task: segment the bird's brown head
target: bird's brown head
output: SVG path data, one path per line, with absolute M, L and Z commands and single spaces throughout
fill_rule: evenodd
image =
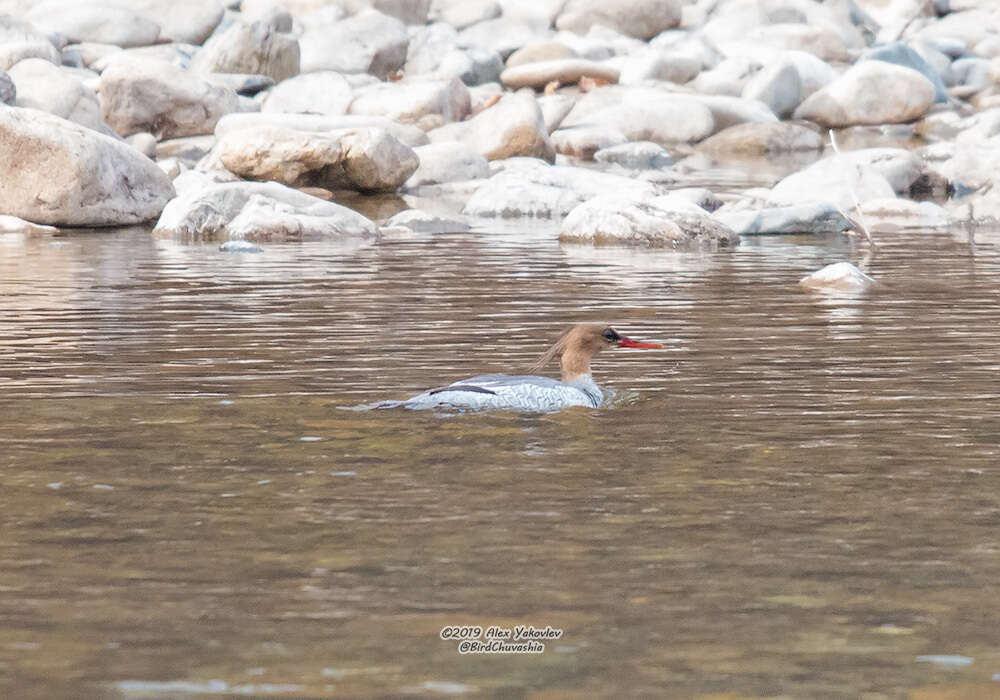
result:
M 590 374 L 590 361 L 596 354 L 609 347 L 639 348 L 663 348 L 660 344 L 637 341 L 620 334 L 613 328 L 603 324 L 586 323 L 576 325 L 564 332 L 556 342 L 533 366 L 532 371 L 538 371 L 555 357 L 559 357 L 563 381 L 568 381 L 581 375 Z

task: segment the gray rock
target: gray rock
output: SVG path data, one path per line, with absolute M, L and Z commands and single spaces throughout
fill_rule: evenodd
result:
M 499 3 L 494 0 L 436 0 L 432 3 L 428 19 L 435 22 L 439 21 L 460 30 L 480 22 L 500 17 L 503 11 Z
M 160 35 L 160 26 L 145 15 L 123 6 L 94 1 L 66 0 L 45 0 L 32 8 L 24 17 L 42 31 L 58 33 L 71 42 L 82 42 L 87 41 L 112 44 L 125 47 L 150 45 L 155 43 Z
M 807 98 L 794 112 L 795 119 L 806 119 L 828 127 L 836 128 L 857 125 L 873 125 L 911 121 L 923 115 L 934 102 L 934 85 L 916 70 L 880 61 L 864 61 L 858 63 L 829 85 Z
M 701 71 L 691 82 L 689 86 L 701 94 L 740 96 L 744 88 L 758 66 L 748 58 L 739 56 L 726 59 L 710 70 Z
M 189 68 L 193 57 L 201 48 L 197 46 L 174 43 L 170 44 L 160 44 L 152 46 L 125 49 L 110 53 L 96 59 L 89 67 L 99 73 L 103 73 L 113 62 L 124 59 L 128 60 L 135 58 L 154 59 L 164 61 L 184 70 Z
M 594 153 L 594 160 L 600 163 L 616 164 L 628 169 L 636 170 L 653 169 L 661 169 L 669 167 L 674 163 L 673 157 L 663 148 L 658 144 L 646 141 L 627 143 L 602 149 Z
M 774 123 L 779 120 L 766 104 L 759 101 L 723 95 L 693 95 L 693 99 L 706 106 L 712 114 L 715 132 L 733 125 L 747 122 L 758 123 Z
M 780 122 L 764 123 L 747 122 L 726 128 L 700 143 L 698 149 L 713 156 L 764 156 L 769 154 L 810 151 L 823 151 L 824 141 L 820 134 L 812 129 L 790 122 Z
M 211 133 L 222 116 L 238 109 L 239 100 L 235 92 L 161 60 L 135 56 L 121 55 L 102 74 L 99 95 L 104 119 L 117 133 L 126 136 L 142 131 L 153 133 L 160 139 Z
M 413 148 L 419 160 L 419 166 L 405 183 L 406 187 L 410 188 L 447 182 L 480 179 L 488 177 L 490 173 L 488 161 L 482 155 L 460 142 L 441 142 Z
M 592 91 L 578 101 L 563 123 L 560 130 L 583 125 L 617 130 L 624 136 L 626 141 L 652 141 L 662 145 L 674 143 L 699 141 L 715 131 L 715 121 L 711 109 L 702 102 L 703 96 L 674 94 L 653 88 L 624 88 L 617 86 L 607 86 Z
M 496 104 L 464 122 L 449 124 L 430 132 L 428 136 L 432 142 L 451 141 L 461 141 L 489 160 L 521 156 L 539 157 L 550 161 L 554 159 L 555 152 L 544 123 L 541 112 L 533 95 L 528 91 L 521 91 L 504 95 Z
M 568 214 L 560 227 L 559 240 L 566 243 L 586 243 L 595 245 L 632 246 L 655 248 L 729 247 L 739 245 L 739 236 L 723 224 L 715 220 L 695 205 L 682 206 L 674 199 L 667 197 L 643 199 L 612 195 L 601 195 L 581 203 Z
M 747 32 L 743 39 L 748 42 L 773 49 L 799 50 L 814 54 L 820 59 L 830 62 L 848 62 L 851 57 L 841 33 L 829 25 L 810 25 L 799 22 L 771 24 L 757 27 Z
M 282 81 L 269 91 L 262 104 L 261 111 L 268 113 L 308 113 L 326 115 L 344 115 L 354 97 L 353 89 L 347 79 L 339 73 L 332 71 L 318 71 L 302 74 Z
M 864 53 L 859 60 L 878 60 L 907 67 L 917 71 L 926 77 L 934 87 L 935 92 L 934 101 L 940 103 L 947 103 L 949 98 L 946 87 L 939 72 L 934 68 L 916 51 L 904 42 L 896 41 L 891 44 L 875 47 Z
M 377 129 L 363 129 L 347 135 L 340 141 L 346 152 L 342 164 L 346 177 L 357 189 L 367 192 L 379 192 L 396 191 L 416 170 L 420 162 L 413 150 L 385 131 Z
M 268 76 L 257 74 L 229 73 L 209 73 L 204 76 L 211 81 L 234 90 L 239 96 L 253 96 L 271 87 L 275 84 L 274 80 Z
M 724 207 L 714 213 L 714 217 L 741 235 L 774 234 L 793 234 L 839 232 L 851 229 L 853 225 L 838 209 L 828 202 L 813 203 L 783 207 L 736 211 L 728 210 Z
M 766 67 L 752 77 L 743 88 L 742 95 L 744 99 L 757 100 L 767 105 L 776 116 L 783 118 L 789 117 L 802 101 L 802 81 L 798 70 L 792 60 L 784 59 L 775 62 Z
M 883 175 L 869 166 L 848 163 L 844 161 L 831 163 L 827 158 L 788 176 L 777 183 L 770 191 L 769 200 L 777 206 L 792 206 L 809 203 L 828 202 L 845 212 L 853 209 L 855 193 L 861 203 L 870 199 L 893 198 L 895 194 L 893 188 Z
M 618 82 L 619 70 L 605 64 L 578 58 L 544 61 L 538 61 L 506 69 L 500 76 L 501 81 L 508 89 L 518 89 L 523 87 L 542 88 L 554 81 L 564 85 L 578 83 L 583 76 L 611 83 Z
M 601 0 L 568 0 L 563 4 L 555 23 L 558 29 L 571 31 L 581 34 L 586 33 L 595 24 L 604 25 L 629 36 L 644 40 L 648 40 L 665 30 L 678 25 L 681 18 L 681 2 L 677 0 L 621 0 L 611 3 Z
M 139 132 L 128 137 L 125 141 L 138 152 L 155 161 L 157 156 L 157 141 L 155 136 L 147 132 Z
M 0 44 L 0 70 L 8 70 L 22 60 L 34 58 L 40 58 L 56 65 L 61 64 L 61 54 L 49 41 L 14 41 Z
M 397 213 L 386 222 L 386 226 L 402 227 L 417 233 L 445 233 L 469 231 L 471 227 L 462 219 L 451 217 L 445 217 L 414 209 L 410 209 Z
M 8 105 L 14 105 L 16 101 L 16 87 L 13 81 L 7 72 L 0 70 L 0 103 Z
M 264 252 L 261 247 L 247 240 L 230 240 L 220 244 L 219 248 L 220 252 L 224 252 L 238 254 L 258 254 Z
M 799 285 L 814 290 L 838 292 L 861 292 L 871 287 L 877 282 L 851 263 L 845 262 L 839 262 L 827 266 L 807 276 L 799 281 Z
M 221 163 L 231 172 L 243 178 L 260 181 L 274 181 L 291 186 L 308 186 L 318 184 L 313 180 L 316 173 L 339 164 L 343 158 L 344 152 L 339 139 L 329 134 L 315 134 L 277 126 L 260 126 L 255 128 L 230 131 L 220 138 L 215 150 Z
M 10 69 L 9 74 L 17 89 L 17 106 L 41 110 L 72 121 L 109 136 L 117 136 L 102 119 L 100 103 L 94 93 L 66 71 L 42 59 L 32 58 L 21 61 Z
M 385 116 L 403 123 L 415 123 L 427 115 L 440 115 L 445 122 L 461 121 L 469 114 L 471 103 L 469 91 L 458 78 L 447 80 L 405 80 L 393 83 L 380 83 L 357 90 L 348 110 L 349 114 Z
M 365 217 L 343 206 L 322 200 L 276 183 L 237 182 L 217 183 L 202 181 L 198 186 L 186 188 L 165 207 L 154 229 L 154 233 L 188 239 L 239 239 L 252 241 L 337 239 L 342 240 L 375 241 L 379 234 L 377 226 Z
M 653 49 L 638 52 L 627 56 L 621 65 L 621 70 L 618 82 L 624 85 L 640 84 L 650 80 L 671 82 L 681 84 L 688 82 L 699 74 L 702 69 L 701 61 L 692 56 L 678 52 L 667 52 Z
M 655 185 L 628 177 L 582 168 L 562 166 L 548 166 L 539 161 L 526 159 L 523 163 L 512 164 L 479 186 L 468 200 L 463 210 L 466 215 L 488 218 L 536 217 L 549 218 L 564 216 L 580 203 L 609 192 L 626 192 L 638 198 L 654 198 L 663 191 Z
M 515 51 L 507 58 L 506 65 L 508 69 L 536 62 L 578 58 L 578 54 L 562 42 L 551 40 L 546 40 L 525 46 Z
M 383 117 L 348 115 L 341 116 L 327 115 L 271 113 L 232 113 L 220 119 L 215 128 L 215 135 L 220 138 L 230 131 L 263 125 L 273 125 L 311 132 L 322 132 L 334 130 L 374 128 L 385 130 L 398 140 L 412 148 L 429 143 L 427 135 L 417 127 L 399 123 Z
M 205 42 L 222 20 L 223 16 L 222 3 L 217 0 L 171 0 L 167 2 L 163 0 L 129 0 L 119 3 L 156 22 L 160 27 L 160 36 L 174 42 L 200 45 Z
M 154 163 L 124 143 L 48 113 L 26 108 L 9 107 L 0 109 L 0 160 L 10 163 L 17 162 L 19 167 L 9 169 L 0 181 L 0 197 L 6 213 L 37 223 L 65 226 L 106 226 L 139 223 L 156 217 L 174 193 L 170 180 Z M 23 158 L 24 153 L 32 153 L 32 158 Z
M 370 73 L 382 79 L 404 67 L 409 41 L 406 26 L 398 20 L 374 10 L 366 10 L 346 19 L 332 24 L 308 26 L 299 39 L 301 54 L 301 72 L 330 70 L 348 73 Z
M 953 93 L 960 97 L 965 97 L 990 87 L 993 83 L 991 72 L 991 62 L 985 59 L 973 57 L 964 57 L 952 62 L 952 74 L 957 88 L 953 89 Z
M 202 73 L 219 73 L 258 74 L 267 76 L 277 82 L 298 74 L 300 55 L 298 41 L 293 35 L 276 31 L 262 22 L 247 23 L 235 22 L 224 31 L 215 34 L 193 58 L 190 69 Z
M 552 134 L 551 139 L 558 153 L 586 160 L 593 160 L 597 152 L 625 144 L 628 140 L 622 132 L 613 126 L 594 125 L 587 125 L 573 126 L 557 130 Z
M 547 32 L 542 32 L 533 25 L 519 19 L 502 17 L 478 23 L 459 32 L 459 44 L 466 46 L 476 46 L 499 54 L 501 59 L 505 59 L 515 51 L 525 46 L 535 43 L 550 36 Z

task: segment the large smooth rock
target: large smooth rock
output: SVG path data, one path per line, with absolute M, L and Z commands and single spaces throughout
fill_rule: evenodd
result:
M 682 206 L 675 198 L 661 197 L 644 199 L 606 193 L 579 204 L 565 218 L 560 228 L 559 240 L 568 243 L 587 243 L 595 245 L 635 246 L 655 248 L 684 248 L 706 246 L 732 247 L 739 244 L 739 236 L 725 225 L 715 220 L 695 205 Z
M 947 89 L 939 72 L 933 67 L 916 51 L 905 43 L 898 41 L 888 45 L 875 47 L 864 53 L 859 60 L 878 60 L 910 68 L 919 72 L 931 82 L 935 91 L 935 102 L 942 103 L 947 103 L 949 99 Z
M 420 162 L 414 151 L 387 132 L 379 129 L 361 129 L 347 135 L 340 141 L 345 150 L 345 156 L 341 164 L 346 177 L 357 189 L 367 192 L 383 192 L 396 191 L 416 170 Z
M 773 153 L 780 153 L 810 151 L 821 151 L 824 146 L 823 138 L 815 130 L 789 122 L 772 122 L 768 123 L 744 122 L 727 128 L 713 135 L 699 144 L 698 149 L 713 156 L 762 156 Z
M 232 113 L 220 119 L 215 128 L 215 135 L 220 138 L 230 131 L 263 125 L 273 125 L 311 132 L 324 132 L 334 130 L 373 128 L 385 130 L 398 140 L 411 148 L 429 143 L 427 135 L 421 130 L 413 125 L 401 124 L 385 117 L 349 115 L 337 116 L 329 115 L 272 113 Z
M 24 18 L 43 31 L 59 33 L 70 42 L 82 42 L 86 41 L 112 44 L 124 47 L 152 45 L 160 37 L 160 26 L 148 17 L 131 9 L 127 5 L 85 0 L 47 0 L 33 7 Z
M 114 132 L 105 124 L 101 116 L 101 107 L 96 95 L 66 71 L 43 59 L 32 58 L 19 62 L 9 70 L 9 74 L 17 89 L 17 106 L 38 109 L 77 123 L 109 136 L 115 136 Z
M 159 24 L 161 37 L 175 42 L 199 45 L 204 43 L 223 19 L 224 9 L 220 0 L 120 0 L 119 4 L 124 5 Z
M 0 109 L 0 161 L 19 164 L 7 170 L 0 182 L 0 198 L 5 213 L 37 223 L 64 226 L 106 226 L 138 223 L 155 218 L 174 194 L 170 180 L 153 162 L 124 143 L 62 118 L 33 109 L 10 107 Z
M 227 132 L 218 142 L 216 149 L 220 161 L 229 171 L 246 179 L 262 181 L 274 181 L 291 186 L 307 186 L 315 184 L 307 176 L 340 163 L 344 155 L 340 139 L 327 134 L 310 133 L 276 126 L 262 126 Z
M 699 74 L 704 66 L 697 57 L 681 52 L 650 49 L 632 53 L 621 62 L 618 82 L 623 85 L 632 85 L 641 84 L 647 81 L 663 81 L 684 84 Z
M 877 282 L 851 263 L 845 262 L 839 262 L 827 266 L 807 276 L 799 281 L 799 285 L 807 288 L 821 291 L 844 292 L 861 292 L 871 287 Z
M 101 76 L 99 97 L 105 122 L 121 135 L 126 136 L 142 131 L 153 133 L 160 139 L 212 133 L 220 117 L 239 109 L 239 98 L 233 90 L 219 85 L 162 60 L 135 56 L 123 56 L 113 61 Z
M 800 171 L 787 176 L 775 185 L 770 191 L 769 200 L 777 206 L 791 206 L 809 203 L 828 202 L 845 211 L 853 210 L 855 194 L 860 202 L 872 199 L 896 197 L 893 188 L 884 176 L 871 167 L 852 163 L 845 160 L 838 161 L 833 158 L 821 160 Z
M 546 128 L 541 111 L 533 95 L 528 91 L 520 91 L 516 93 L 504 95 L 496 104 L 464 122 L 449 124 L 429 132 L 428 136 L 432 142 L 451 141 L 460 141 L 490 160 L 494 160 L 519 156 L 539 157 L 550 161 L 554 160 L 555 151 Z
M 413 27 L 409 28 L 410 40 L 403 73 L 409 77 L 422 77 L 426 79 L 444 79 L 457 77 L 466 85 L 478 85 L 496 81 L 503 68 L 502 60 L 496 52 L 486 48 L 461 43 L 454 27 L 440 22 L 424 27 Z
M 715 121 L 711 109 L 703 103 L 702 96 L 669 93 L 653 88 L 625 88 L 617 86 L 609 86 L 593 91 L 577 102 L 573 109 L 563 122 L 561 128 L 592 126 L 604 129 L 613 129 L 622 134 L 626 141 L 651 141 L 665 146 L 672 143 L 699 141 L 715 131 Z
M 357 90 L 347 112 L 359 115 L 380 115 L 405 123 L 415 123 L 427 115 L 440 115 L 445 122 L 461 121 L 469 114 L 471 103 L 469 91 L 459 79 L 453 78 L 449 80 L 406 80 L 393 83 L 380 83 Z
M 923 115 L 933 103 L 935 98 L 934 85 L 916 70 L 880 61 L 863 61 L 854 66 L 837 79 L 805 100 L 794 112 L 794 118 L 813 121 L 824 126 L 837 128 L 858 125 L 874 125 L 912 121 Z
M 446 182 L 482 179 L 490 175 L 489 163 L 486 158 L 466 145 L 458 142 L 441 142 L 413 148 L 419 160 L 419 166 L 405 183 L 408 188 L 437 184 Z
M 203 73 L 229 73 L 265 75 L 278 82 L 298 74 L 300 61 L 299 45 L 297 39 L 290 34 L 276 31 L 264 22 L 245 23 L 236 21 L 223 31 L 212 36 L 194 57 L 189 68 L 193 71 Z
M 788 118 L 802 101 L 802 81 L 798 70 L 791 60 L 786 59 L 777 61 L 764 68 L 750 79 L 743 88 L 742 97 L 746 99 L 757 100 L 767 105 L 773 113 L 782 118 Z
M 382 79 L 400 69 L 405 63 L 409 41 L 406 26 L 398 20 L 375 10 L 366 10 L 346 19 L 333 23 L 307 26 L 299 41 L 301 53 L 300 67 L 302 72 L 330 70 L 346 73 L 370 73 Z
M 542 88 L 554 81 L 563 85 L 576 84 L 582 78 L 587 77 L 611 83 L 617 82 L 619 75 L 619 69 L 598 62 L 577 58 L 533 62 L 507 69 L 499 76 L 501 81 L 508 89 L 518 89 L 523 87 Z
M 342 74 L 332 71 L 319 71 L 299 75 L 282 81 L 269 90 L 261 106 L 261 112 L 294 113 L 309 113 L 327 115 L 345 115 L 355 95 L 351 85 Z
M 156 224 L 154 233 L 184 238 L 203 239 L 287 240 L 344 239 L 370 241 L 378 239 L 378 227 L 367 218 L 343 206 L 322 200 L 274 182 L 265 183 L 247 182 L 213 183 L 205 179 L 196 186 L 185 188 L 178 197 L 169 202 Z
M 555 23 L 558 29 L 584 34 L 594 25 L 604 25 L 629 36 L 645 40 L 650 39 L 658 34 L 679 24 L 681 17 L 681 0 L 617 0 L 611 3 L 604 0 L 569 0 L 563 4 Z
M 814 203 L 774 208 L 736 210 L 723 208 L 715 212 L 713 216 L 741 235 L 776 234 L 791 234 L 841 232 L 851 229 L 853 225 L 836 207 L 826 201 Z
M 500 217 L 504 218 L 521 217 L 553 218 L 563 216 L 579 204 L 592 198 L 611 192 L 627 193 L 631 196 L 651 198 L 663 193 L 656 185 L 627 177 L 588 169 L 564 166 L 548 166 L 538 161 L 529 161 L 502 170 L 479 186 L 467 202 L 462 212 L 468 215 L 487 218 Z

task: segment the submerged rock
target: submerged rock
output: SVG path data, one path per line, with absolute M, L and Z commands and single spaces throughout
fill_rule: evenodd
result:
M 799 285 L 810 289 L 830 291 L 849 292 L 858 292 L 866 290 L 877 282 L 850 262 L 839 262 L 827 266 L 807 276 L 799 281 Z
M 386 226 L 405 228 L 417 233 L 439 233 L 462 232 L 467 231 L 471 228 L 467 222 L 460 218 L 440 216 L 416 209 L 410 209 L 397 213 L 386 222 Z
M 639 170 L 644 169 L 660 169 L 669 167 L 674 163 L 674 159 L 667 150 L 658 144 L 646 141 L 626 143 L 601 149 L 594 153 L 594 160 L 600 163 L 609 163 L 616 164 L 629 169 Z
M 754 210 L 727 210 L 723 207 L 712 215 L 741 235 L 773 234 L 805 234 L 849 231 L 854 225 L 836 207 L 828 203 L 813 203 L 793 206 L 769 208 Z
M 0 181 L 0 199 L 4 204 L 4 212 L 36 223 L 64 226 L 110 226 L 140 223 L 157 217 L 174 193 L 170 180 L 156 164 L 123 142 L 48 113 L 26 108 L 7 107 L 0 109 L 0 161 L 19 164 L 8 170 Z

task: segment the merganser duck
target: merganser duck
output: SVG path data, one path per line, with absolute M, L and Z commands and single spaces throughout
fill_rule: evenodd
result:
M 614 328 L 598 324 L 587 323 L 576 325 L 564 332 L 551 348 L 545 352 L 533 366 L 531 371 L 539 371 L 555 357 L 560 357 L 561 381 L 544 376 L 526 375 L 485 374 L 457 381 L 452 384 L 431 389 L 404 401 L 384 401 L 369 406 L 373 408 L 405 407 L 410 409 L 509 410 L 532 412 L 553 412 L 572 406 L 599 407 L 604 399 L 602 391 L 592 379 L 590 364 L 592 358 L 607 347 L 633 348 L 663 348 L 661 344 L 637 341 L 619 334 Z

